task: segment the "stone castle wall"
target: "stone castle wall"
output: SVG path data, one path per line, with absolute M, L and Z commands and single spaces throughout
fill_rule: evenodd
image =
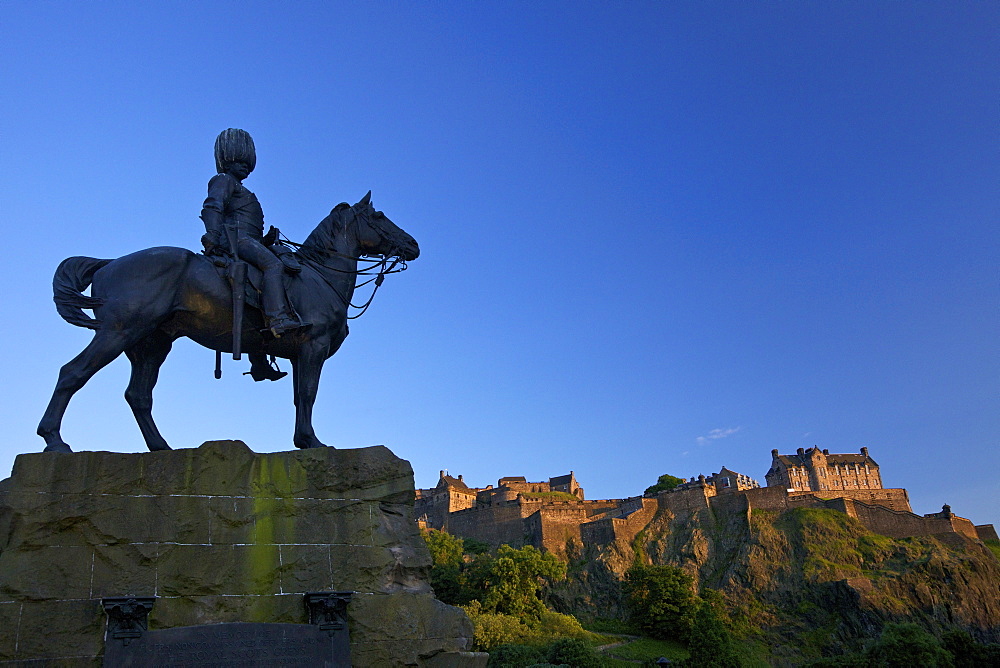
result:
M 879 505 L 871 505 L 851 499 L 838 499 L 830 502 L 843 506 L 843 512 L 857 519 L 873 532 L 895 538 L 922 536 L 931 536 L 939 534 L 961 534 L 973 540 L 979 539 L 972 521 L 956 516 L 947 517 L 927 516 L 920 516 L 910 512 L 892 510 Z
M 995 541 L 1000 542 L 1000 537 L 992 524 L 987 524 L 985 525 L 976 525 L 975 528 L 979 539 L 985 541 Z
M 453 513 L 448 516 L 445 527 L 448 532 L 459 536 L 473 538 L 495 546 L 505 543 L 517 547 L 524 545 L 525 530 L 523 524 L 523 507 L 516 500 L 492 506 L 471 508 Z
M 580 526 L 587 521 L 586 512 L 581 508 L 555 507 L 543 507 L 526 519 L 525 527 L 529 543 L 554 553 L 559 554 L 565 553 L 567 545 L 570 541 L 580 542 Z
M 825 490 L 813 492 L 792 492 L 789 496 L 815 496 L 821 498 L 846 498 L 856 500 L 871 505 L 876 505 L 903 512 L 912 512 L 907 491 L 901 488 L 883 488 L 881 489 Z
M 815 492 L 806 492 L 802 491 L 790 492 L 780 487 L 766 487 L 741 491 L 732 496 L 745 495 L 754 509 L 782 511 L 797 507 L 806 507 L 815 506 L 817 501 L 834 498 L 848 498 L 872 505 L 876 505 L 898 511 L 911 512 L 907 493 L 905 489 L 850 490 L 840 491 L 826 490 Z
M 580 530 L 580 540 L 583 545 L 606 545 L 616 541 L 631 542 L 639 532 L 643 530 L 653 518 L 659 509 L 660 505 L 656 499 L 640 498 L 630 499 L 616 513 L 609 513 L 609 516 L 581 525 Z
M 825 508 L 837 510 L 857 519 L 867 528 L 875 533 L 894 538 L 959 534 L 974 540 L 979 538 L 979 530 L 969 520 L 956 516 L 944 517 L 939 515 L 921 516 L 910 511 L 906 489 L 865 490 L 856 492 L 854 497 L 838 495 L 834 498 L 822 498 L 829 495 L 829 490 L 818 492 L 789 492 L 779 487 L 767 487 L 714 498 L 711 505 L 716 509 L 732 512 L 742 509 L 734 505 L 738 497 L 744 498 L 749 508 L 781 512 L 800 507 Z

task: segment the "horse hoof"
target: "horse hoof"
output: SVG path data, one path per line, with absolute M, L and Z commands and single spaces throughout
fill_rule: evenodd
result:
M 69 445 L 64 443 L 55 443 L 46 446 L 42 452 L 60 452 L 71 453 L 72 451 Z

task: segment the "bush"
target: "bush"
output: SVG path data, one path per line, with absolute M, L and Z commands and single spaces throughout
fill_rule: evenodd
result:
M 585 641 L 597 641 L 602 637 L 585 629 L 574 616 L 547 610 L 541 614 L 538 625 L 538 632 L 544 639 L 574 638 Z
M 521 645 L 504 644 L 491 649 L 488 668 L 521 668 L 545 661 L 545 656 L 540 648 Z
M 572 638 L 567 638 L 554 641 L 548 646 L 546 652 L 549 663 L 558 665 L 564 664 L 577 668 L 601 668 L 604 663 L 603 658 L 581 640 Z
M 874 665 L 889 668 L 909 668 L 913 666 L 920 666 L 924 668 L 948 668 L 952 667 L 951 654 L 943 648 L 935 637 L 914 623 L 890 623 L 885 626 L 880 637 L 868 651 L 868 658 Z
M 493 648 L 503 645 L 522 644 L 540 644 L 541 640 L 537 632 L 524 623 L 521 619 L 513 616 L 483 611 L 480 601 L 473 601 L 468 605 L 463 607 L 473 623 L 474 627 L 474 646 L 478 650 L 493 652 Z

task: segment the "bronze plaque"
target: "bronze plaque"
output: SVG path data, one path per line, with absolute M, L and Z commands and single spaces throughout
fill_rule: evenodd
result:
M 348 638 L 310 624 L 242 623 L 224 623 L 146 631 L 131 638 L 108 638 L 103 665 L 107 668 L 131 667 L 190 668 L 227 666 L 279 668 L 309 666 L 336 668 L 350 668 L 350 651 Z

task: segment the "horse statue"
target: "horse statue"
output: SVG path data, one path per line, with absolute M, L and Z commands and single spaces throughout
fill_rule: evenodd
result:
M 185 336 L 214 351 L 233 352 L 233 291 L 210 257 L 177 247 L 155 247 L 112 260 L 73 256 L 61 262 L 52 281 L 57 312 L 70 324 L 95 330 L 95 336 L 82 352 L 61 368 L 55 389 L 36 432 L 46 441 L 45 451 L 71 452 L 60 436 L 61 421 L 71 398 L 92 376 L 124 352 L 131 363 L 131 375 L 125 396 L 150 451 L 170 449 L 152 419 L 152 393 L 160 368 L 176 339 Z M 358 276 L 358 262 L 366 257 L 397 258 L 405 262 L 419 257 L 418 242 L 372 206 L 369 192 L 357 205 L 339 204 L 319 223 L 296 252 L 303 268 L 299 274 L 285 277 L 287 295 L 301 317 L 312 325 L 268 341 L 262 336 L 263 318 L 257 310 L 249 309 L 242 323 L 242 351 L 264 353 L 292 361 L 296 417 L 293 441 L 298 448 L 324 447 L 312 428 L 312 413 L 324 361 L 335 354 L 348 334 L 348 312 Z M 91 297 L 82 293 L 91 285 Z M 83 309 L 93 309 L 93 319 Z

